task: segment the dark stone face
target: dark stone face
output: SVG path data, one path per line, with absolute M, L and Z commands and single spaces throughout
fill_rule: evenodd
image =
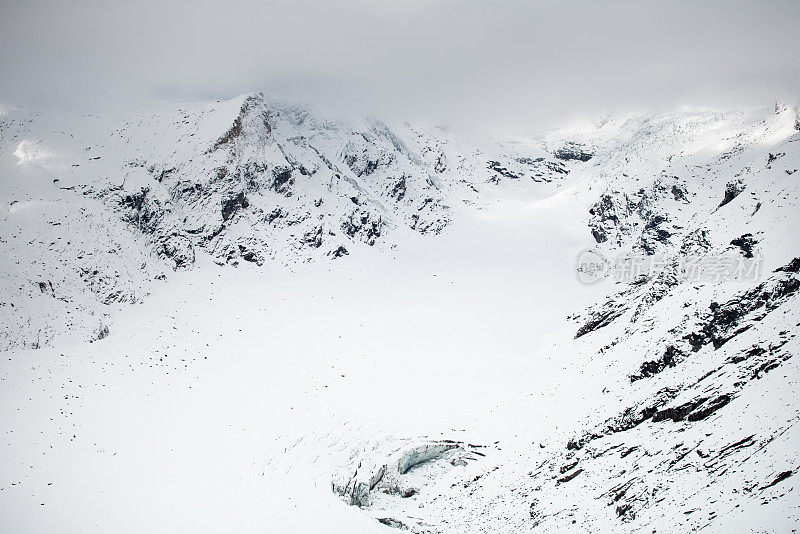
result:
M 276 168 L 273 172 L 273 180 L 271 186 L 272 189 L 280 193 L 285 193 L 289 191 L 289 189 L 293 182 L 292 177 L 292 169 L 287 167 L 285 168 Z
M 740 248 L 745 258 L 753 258 L 753 248 L 757 243 L 757 242 L 752 235 L 748 233 L 736 238 L 729 243 Z
M 586 149 L 583 145 L 575 143 L 568 143 L 568 144 L 554 152 L 554 156 L 559 159 L 567 161 L 574 160 L 585 162 L 591 159 L 594 154 Z
M 232 217 L 235 213 L 241 209 L 248 207 L 249 204 L 244 193 L 240 192 L 235 196 L 222 201 L 222 217 L 225 222 Z
M 734 181 L 727 183 L 723 199 L 718 207 L 723 207 L 737 197 L 745 188 L 744 184 Z

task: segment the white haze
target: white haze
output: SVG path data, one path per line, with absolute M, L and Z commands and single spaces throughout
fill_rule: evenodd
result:
M 97 110 L 144 101 L 228 97 L 255 89 L 307 99 L 332 107 L 492 129 L 531 129 L 579 116 L 603 112 L 684 105 L 721 107 L 769 104 L 772 98 L 795 94 L 800 82 L 800 39 L 796 24 L 800 17 L 800 3 L 792 1 L 626 2 L 421 1 L 401 2 L 356 0 L 320 1 L 235 1 L 227 2 L 142 1 L 137 3 L 32 1 L 5 1 L 0 8 L 0 100 L 4 104 L 49 109 Z

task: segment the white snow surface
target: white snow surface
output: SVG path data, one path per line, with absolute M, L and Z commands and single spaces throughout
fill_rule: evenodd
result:
M 798 403 L 798 273 L 779 269 L 799 257 L 800 143 L 796 110 L 786 107 L 725 112 L 699 110 L 608 118 L 580 129 L 555 131 L 476 148 L 446 129 L 338 118 L 255 94 L 221 102 L 116 117 L 42 115 L 17 108 L 0 114 L 0 531 L 5 532 L 425 532 L 786 532 L 797 530 L 800 506 L 796 488 L 800 435 Z M 687 282 L 655 277 L 634 283 L 580 284 L 574 265 L 581 251 L 658 253 L 673 256 L 695 250 L 745 254 L 730 241 L 748 234 L 763 267 L 759 281 Z M 591 154 L 587 161 L 555 157 L 565 146 Z M 710 304 L 734 302 L 731 325 Z M 641 370 L 675 349 L 673 364 Z M 737 184 L 738 195 L 720 206 L 729 183 Z M 691 332 L 706 335 L 692 349 Z

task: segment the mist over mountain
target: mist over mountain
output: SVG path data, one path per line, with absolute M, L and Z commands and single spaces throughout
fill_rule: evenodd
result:
M 6 2 L 0 24 L 0 45 L 9 52 L 0 59 L 0 96 L 3 104 L 93 112 L 113 105 L 124 110 L 154 97 L 172 99 L 229 99 L 250 91 L 266 92 L 385 117 L 390 114 L 431 124 L 464 125 L 476 130 L 515 131 L 539 130 L 606 112 L 668 110 L 684 105 L 722 109 L 762 105 L 778 96 L 795 104 L 800 78 L 796 24 L 800 9 L 795 1 L 630 2 L 626 1 L 519 2 L 512 0 L 493 2 L 435 0 L 402 2 L 352 0 L 320 1 L 144 2 L 126 4 L 83 1 L 69 4 L 44 0 L 35 2 Z

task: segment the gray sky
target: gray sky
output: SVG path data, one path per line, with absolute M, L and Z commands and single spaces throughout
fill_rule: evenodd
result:
M 339 0 L 231 1 L 74 1 L 0 0 L 0 102 L 46 108 L 87 108 L 128 104 L 148 98 L 194 98 L 205 95 L 231 96 L 252 90 L 269 90 L 376 113 L 397 113 L 437 122 L 463 122 L 490 128 L 536 127 L 578 115 L 646 107 L 767 105 L 778 95 L 796 104 L 800 91 L 800 1 L 694 1 L 632 2 L 588 0 L 576 1 Z

